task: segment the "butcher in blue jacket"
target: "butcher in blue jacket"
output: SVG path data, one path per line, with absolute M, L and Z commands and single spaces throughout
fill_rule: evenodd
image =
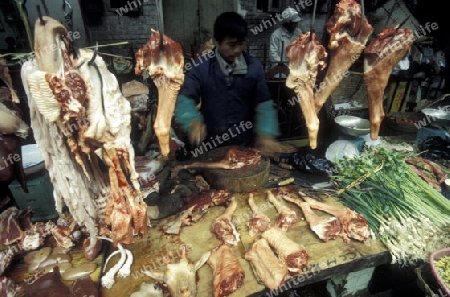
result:
M 270 156 L 279 149 L 280 144 L 276 139 L 279 134 L 277 111 L 265 80 L 265 73 L 261 63 L 244 51 L 246 45 L 247 23 L 240 15 L 234 12 L 225 12 L 218 16 L 214 24 L 214 37 L 216 46 L 209 52 L 185 63 L 185 80 L 178 96 L 175 111 L 175 120 L 187 134 L 191 144 L 197 147 L 197 152 L 204 152 L 222 146 L 236 145 L 259 148 L 264 155 Z

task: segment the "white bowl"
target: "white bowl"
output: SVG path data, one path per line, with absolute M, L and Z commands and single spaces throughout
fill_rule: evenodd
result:
M 337 116 L 334 120 L 337 125 L 342 132 L 348 135 L 352 136 L 356 136 L 356 137 L 365 135 L 369 133 L 370 133 L 370 122 L 366 119 L 360 118 L 360 117 L 345 115 L 340 115 L 342 116 Z

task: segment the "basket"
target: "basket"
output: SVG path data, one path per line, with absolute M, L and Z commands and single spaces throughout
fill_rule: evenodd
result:
M 433 275 L 435 276 L 442 290 L 446 295 L 444 296 L 450 296 L 450 288 L 446 285 L 444 281 L 440 276 L 438 272 L 437 268 L 434 264 L 434 260 L 435 261 L 447 256 L 450 256 L 450 248 L 446 248 L 444 249 L 438 250 L 434 252 L 430 255 L 429 261 Z

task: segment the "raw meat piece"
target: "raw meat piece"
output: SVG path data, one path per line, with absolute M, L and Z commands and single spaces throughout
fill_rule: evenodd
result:
M 271 227 L 271 223 L 270 218 L 265 215 L 265 214 L 261 212 L 259 208 L 254 201 L 253 197 L 253 193 L 249 193 L 249 198 L 248 202 L 253 214 L 252 218 L 247 224 L 249 231 L 250 236 L 254 237 L 257 233 L 265 231 Z
M 199 211 L 203 211 L 209 208 L 209 207 L 221 205 L 227 203 L 232 199 L 233 195 L 234 194 L 227 190 L 218 190 L 212 189 L 207 191 L 202 191 L 198 196 L 192 197 L 192 199 L 181 208 L 182 211 L 191 209 L 190 210 L 193 212 Z
M 220 205 L 225 204 L 230 201 L 234 194 L 226 190 L 208 190 L 202 192 L 197 196 L 193 197 L 190 201 L 181 207 L 181 211 L 179 215 L 174 219 L 169 221 L 163 227 L 164 232 L 168 234 L 179 234 L 181 227 L 189 225 L 196 222 L 205 214 L 207 209 L 211 207 Z
M 178 174 L 180 170 L 185 169 L 203 168 L 214 169 L 239 169 L 245 166 L 253 165 L 257 165 L 261 160 L 261 154 L 259 150 L 252 148 L 239 149 L 237 148 L 230 148 L 227 153 L 224 159 L 216 162 L 195 162 L 190 164 L 184 165 L 178 165 L 173 168 L 171 175 L 171 179 L 175 178 Z
M 283 231 L 287 231 L 291 226 L 296 224 L 298 223 L 298 219 L 297 214 L 294 210 L 291 209 L 283 203 L 277 198 L 274 195 L 269 189 L 267 192 L 267 197 L 269 201 L 270 202 L 274 205 L 277 210 L 279 214 L 275 225 Z
M 319 128 L 319 120 L 314 105 L 315 100 L 314 87 L 318 72 L 326 66 L 326 60 L 327 55 L 324 46 L 320 45 L 318 41 L 315 33 L 306 32 L 308 33 L 298 35 L 300 36 L 286 47 L 286 56 L 289 61 L 289 74 L 286 81 L 286 86 L 294 90 L 302 112 L 305 119 L 309 137 L 310 147 L 313 149 L 317 147 L 317 136 Z
M 91 237 L 86 251 L 91 254 L 95 251 L 99 231 L 114 239 L 114 243 L 133 243 L 135 234 L 147 234 L 148 219 L 146 215 L 147 207 L 143 199 L 134 164 L 134 152 L 130 139 L 130 104 L 122 94 L 116 78 L 108 69 L 102 58 L 96 55 L 94 51 L 80 49 L 75 57 L 69 50 L 72 46 L 67 38 L 62 38 L 68 31 L 57 21 L 45 16 L 43 24 L 39 19 L 35 24 L 36 60 L 24 62 L 21 71 L 22 80 L 28 99 L 31 122 L 35 138 L 43 156 L 53 184 L 56 210 L 60 213 L 65 203 L 78 225 L 86 227 Z M 104 174 L 104 169 L 101 165 L 102 160 L 108 167 L 108 174 Z
M 327 218 L 321 217 L 314 213 L 310 206 L 307 202 L 303 202 L 295 198 L 288 195 L 281 196 L 286 200 L 296 204 L 301 208 L 306 220 L 308 223 L 312 231 L 315 232 L 318 237 L 325 242 L 331 239 L 332 240 L 341 234 L 342 226 L 339 220 L 335 217 Z
M 155 134 L 157 135 L 162 156 L 167 157 L 170 151 L 169 142 L 170 139 L 169 134 L 170 129 L 177 96 L 180 88 L 184 81 L 184 72 L 183 74 L 184 60 L 183 49 L 179 43 L 164 35 L 161 39 L 159 32 L 152 30 L 152 35 L 146 44 L 135 53 L 136 59 L 135 74 L 140 75 L 143 70 L 147 70 L 158 90 L 158 103 L 157 114 L 154 125 Z M 160 44 L 160 38 L 163 42 L 163 44 Z
M 284 232 L 277 228 L 273 227 L 262 233 L 262 238 L 266 239 L 269 244 L 275 251 L 280 259 L 284 261 L 289 271 L 293 273 L 298 273 L 307 266 L 308 258 L 307 252 L 299 245 L 289 238 L 288 238 Z
M 16 247 L 10 247 L 0 252 L 0 275 L 4 275 L 3 274 L 6 269 L 11 263 L 14 257 L 19 251 Z
M 245 274 L 232 248 L 226 244 L 221 244 L 221 245 L 213 249 L 207 263 L 213 268 L 213 277 L 214 297 L 221 297 L 228 296 L 242 286 L 244 280 Z
M 24 238 L 25 235 L 20 225 L 19 226 L 18 216 L 22 211 L 14 207 L 10 207 L 2 212 L 0 215 L 0 245 L 10 245 Z
M 89 276 L 78 279 L 76 280 L 75 280 L 70 287 L 71 295 L 71 297 L 98 297 L 99 295 L 99 291 L 96 285 Z
M 266 239 L 260 238 L 254 242 L 249 250 L 245 254 L 245 259 L 251 262 L 256 271 L 256 273 L 259 278 L 264 284 L 268 288 L 272 290 L 276 289 L 284 283 L 288 270 L 286 265 L 284 261 L 278 258 L 270 247 Z
M 9 72 L 9 68 L 5 65 L 8 61 L 4 58 L 0 58 L 0 80 L 2 80 L 9 90 L 9 91 L 11 95 L 11 102 L 19 104 L 20 100 L 13 86 L 12 78 Z
M 232 222 L 232 216 L 237 207 L 236 198 L 232 197 L 229 204 L 223 214 L 218 217 L 213 223 L 211 227 L 211 231 L 217 238 L 225 243 L 232 245 L 236 245 L 240 241 L 240 237 L 238 232 L 237 232 L 236 228 Z
M 316 112 L 318 113 L 328 98 L 346 75 L 346 73 L 359 57 L 363 51 L 368 40 L 373 31 L 372 26 L 368 23 L 367 18 L 363 17 L 361 6 L 354 0 L 342 0 L 336 5 L 333 13 L 326 23 L 326 29 L 330 36 L 328 46 L 329 53 L 330 57 L 327 72 L 318 90 L 315 95 L 315 100 Z
M 368 241 L 372 237 L 372 233 L 368 225 L 367 221 L 361 214 L 357 213 L 349 208 L 344 206 L 337 206 L 324 203 L 318 201 L 309 197 L 303 196 L 302 198 L 309 204 L 311 208 L 323 211 L 328 213 L 334 216 L 341 222 L 342 226 L 342 232 L 341 234 L 345 242 L 349 242 L 350 238 L 356 239 L 356 240 L 364 242 Z
M 25 281 L 26 285 L 24 287 L 24 297 L 51 297 L 70 296 L 70 291 L 68 287 L 62 282 L 60 272 L 58 267 L 56 266 L 52 272 L 45 273 L 45 274 L 31 281 Z
M 165 271 L 156 271 L 144 270 L 144 273 L 154 279 L 165 283 L 170 291 L 171 297 L 188 297 L 186 296 L 194 297 L 197 295 L 196 278 L 196 272 L 208 259 L 211 253 L 210 251 L 203 254 L 200 259 L 193 264 L 189 262 L 186 256 L 186 247 L 183 246 L 181 258 L 179 263 L 171 263 L 170 259 L 166 257 L 165 260 L 167 264 L 167 267 Z
M 4 276 L 0 276 L 0 296 L 11 297 L 19 296 L 17 295 L 22 292 L 23 292 L 23 287 L 20 286 L 14 283 L 12 279 L 9 278 Z
M 385 115 L 383 106 L 384 92 L 389 80 L 392 71 L 402 58 L 404 58 L 409 50 L 414 40 L 414 33 L 409 29 L 396 26 L 383 29 L 370 43 L 364 51 L 364 71 L 363 78 L 367 89 L 370 126 L 370 136 L 373 141 L 378 139 L 380 127 Z

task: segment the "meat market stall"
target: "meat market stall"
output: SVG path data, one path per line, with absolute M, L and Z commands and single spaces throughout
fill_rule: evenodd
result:
M 155 83 L 159 96 L 156 114 L 140 123 L 157 140 L 157 153 L 136 156 L 130 137 L 132 105 L 96 49 L 75 49 L 66 37 L 67 29 L 51 16 L 40 16 L 35 25 L 36 56 L 22 66 L 21 76 L 30 107 L 31 125 L 54 188 L 53 194 L 59 219 L 46 222 L 30 222 L 31 210 L 7 209 L 0 214 L 0 292 L 14 296 L 46 296 L 50 290 L 56 296 L 172 296 L 264 296 L 271 291 L 280 293 L 334 277 L 360 273 L 362 281 L 344 288 L 347 295 L 366 288 L 375 266 L 392 263 L 408 266 L 427 261 L 432 251 L 449 245 L 450 203 L 439 191 L 448 171 L 446 167 L 412 154 L 404 154 L 383 146 L 365 146 L 348 158 L 325 159 L 297 149 L 280 152 L 270 159 L 254 148 L 221 147 L 192 160 L 176 160 L 175 155 L 179 139 L 175 139 L 171 125 L 177 94 L 184 81 L 183 50 L 179 43 L 160 31 L 152 30 L 149 41 L 136 52 L 135 74 L 149 77 Z M 381 124 L 384 118 L 383 97 L 391 71 L 412 45 L 412 31 L 398 26 L 385 28 L 369 41 L 373 29 L 359 4 L 353 0 L 340 0 L 326 25 L 331 41 L 322 46 L 312 30 L 301 35 L 286 49 L 290 64 L 286 85 L 295 92 L 308 129 L 308 151 L 318 148 L 319 120 L 317 114 L 341 81 L 343 73 L 361 56 L 364 61 L 364 81 L 368 91 L 369 120 L 364 130 L 368 144 L 378 140 Z M 148 88 L 135 84 L 127 90 L 131 96 L 148 94 Z M 161 190 L 162 207 L 152 204 L 152 195 Z M 145 135 L 139 150 L 144 154 L 151 136 Z M 321 71 L 326 71 L 322 84 L 316 81 Z M 424 166 L 433 173 L 435 180 L 424 174 Z

